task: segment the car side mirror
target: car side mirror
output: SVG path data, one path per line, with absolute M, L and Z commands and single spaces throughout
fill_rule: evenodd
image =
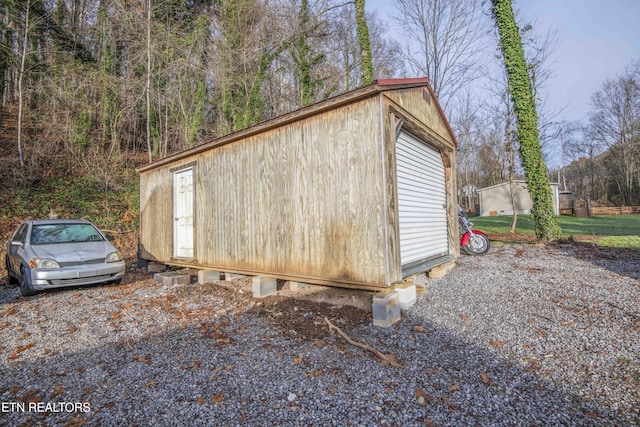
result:
M 108 232 L 105 232 L 104 235 L 106 239 L 110 242 L 114 242 L 115 241 L 115 237 L 112 233 Z
M 24 247 L 24 243 L 19 241 L 11 241 L 10 244 L 12 246 Z

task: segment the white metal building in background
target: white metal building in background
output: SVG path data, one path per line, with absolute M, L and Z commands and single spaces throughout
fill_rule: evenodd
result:
M 511 197 L 510 182 L 506 182 L 492 186 L 478 189 L 479 209 L 479 216 L 513 215 L 514 211 Z M 517 214 L 530 214 L 533 206 L 533 201 L 528 190 L 526 181 L 522 180 L 514 180 L 514 187 L 515 205 Z M 560 215 L 559 204 L 559 184 L 555 183 L 551 183 L 552 196 L 555 215 Z

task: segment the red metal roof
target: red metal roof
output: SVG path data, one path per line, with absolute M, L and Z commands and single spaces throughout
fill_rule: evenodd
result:
M 380 79 L 376 80 L 376 83 L 381 86 L 396 85 L 410 84 L 421 83 L 425 83 L 430 85 L 430 80 L 426 76 L 421 78 L 404 78 L 384 79 Z

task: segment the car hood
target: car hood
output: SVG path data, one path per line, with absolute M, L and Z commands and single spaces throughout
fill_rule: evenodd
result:
M 90 260 L 104 259 L 110 253 L 116 251 L 115 247 L 107 241 L 99 241 L 95 242 L 84 242 L 56 244 L 40 245 L 30 246 L 37 258 L 48 258 L 53 259 L 60 263 L 83 262 Z

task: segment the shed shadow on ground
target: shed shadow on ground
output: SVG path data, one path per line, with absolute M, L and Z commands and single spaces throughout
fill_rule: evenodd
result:
M 625 424 L 620 418 L 607 418 L 611 411 L 595 402 L 582 401 L 573 390 L 564 390 L 536 376 L 535 370 L 527 370 L 434 325 L 421 323 L 410 316 L 391 328 L 383 329 L 368 325 L 344 329 L 353 337 L 383 351 L 394 353 L 405 366 L 401 369 L 384 366 L 368 353 L 326 332 L 321 340 L 291 339 L 261 314 L 246 312 L 241 315 L 218 320 L 191 319 L 185 326 L 151 333 L 143 339 L 108 342 L 114 337 L 105 337 L 105 344 L 84 351 L 40 356 L 29 349 L 9 361 L 11 349 L 2 350 L 0 392 L 3 402 L 89 402 L 91 412 L 37 414 L 3 413 L 3 422 L 10 426 L 40 423 L 48 425 L 297 425 L 403 425 L 606 425 Z M 324 313 L 317 311 L 310 320 L 321 330 Z
M 640 279 L 640 250 L 627 248 L 606 247 L 584 242 L 555 243 L 550 246 L 560 249 L 565 254 L 590 263 L 619 275 L 629 277 L 636 279 Z

